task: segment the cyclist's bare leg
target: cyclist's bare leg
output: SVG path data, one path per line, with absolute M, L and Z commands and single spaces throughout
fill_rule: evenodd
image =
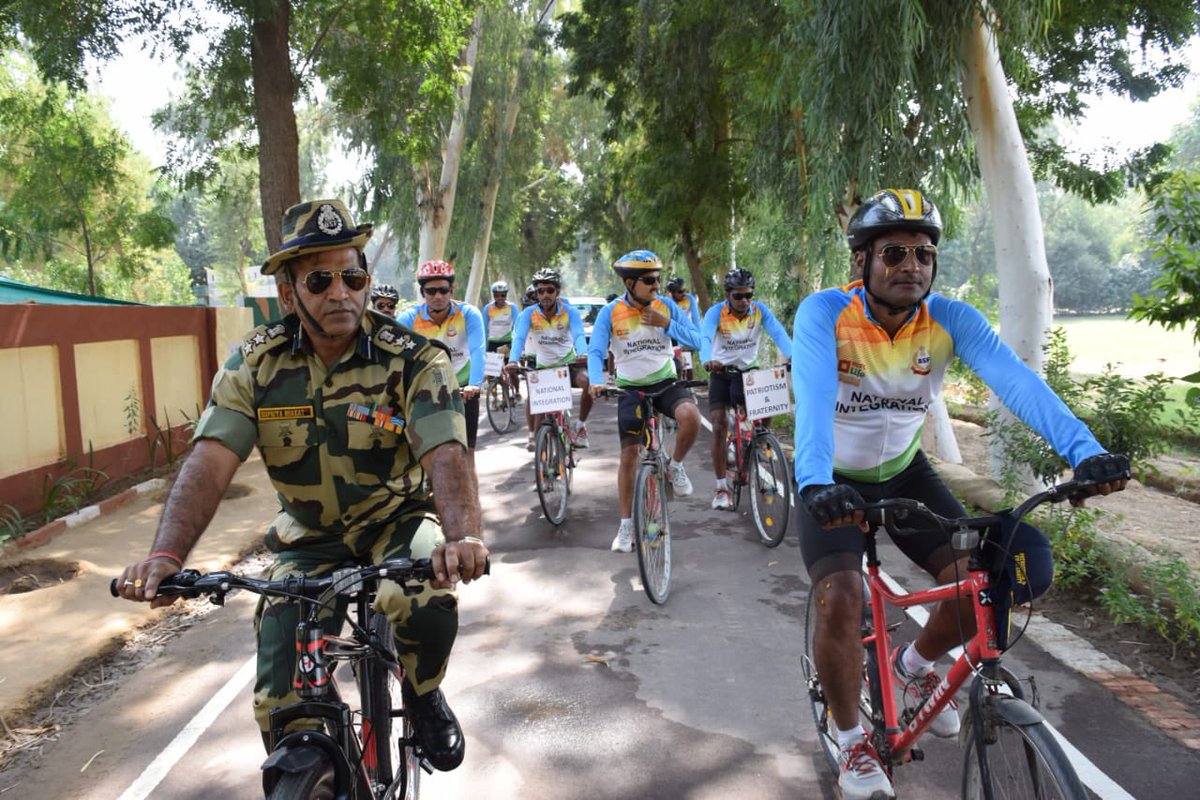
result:
M 930 661 L 938 659 L 951 649 L 973 636 L 976 631 L 972 601 L 968 593 L 956 601 L 943 601 L 932 610 L 928 621 L 914 642 L 918 654 Z M 935 577 L 939 585 L 953 583 L 968 576 L 967 559 L 963 558 L 956 564 L 950 563 Z
M 678 423 L 673 460 L 681 463 L 696 440 L 701 424 L 701 417 L 699 409 L 695 403 L 688 400 L 678 403 L 674 408 L 674 417 Z
M 726 448 L 727 417 L 725 408 L 710 409 L 709 418 L 713 428 L 712 433 L 711 455 L 714 474 L 718 481 L 725 477 L 727 465 Z
M 582 390 L 580 405 L 579 420 L 581 423 L 586 422 L 593 406 L 593 399 L 589 390 L 590 384 L 587 375 L 581 371 L 575 374 L 573 381 L 573 385 Z
M 856 571 L 841 571 L 825 576 L 811 588 L 816 602 L 816 627 L 813 641 L 815 664 L 827 702 L 839 730 L 850 730 L 859 724 L 858 702 L 862 685 L 863 653 L 861 635 L 861 626 L 863 599 L 861 574 Z
M 636 443 L 621 446 L 618 479 L 619 500 L 620 510 L 622 519 L 632 518 L 632 496 L 639 456 L 640 445 Z

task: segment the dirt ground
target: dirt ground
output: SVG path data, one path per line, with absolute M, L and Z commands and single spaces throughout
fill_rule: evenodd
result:
M 1107 620 L 1091 592 L 1072 593 L 1054 589 L 1038 601 L 1038 612 L 1070 628 L 1100 649 L 1190 705 L 1194 712 L 1200 712 L 1200 653 L 1172 653 L 1171 646 L 1131 625 L 1117 625 Z M 1132 481 L 1124 492 L 1088 503 L 1106 511 L 1099 522 L 1100 533 L 1120 548 L 1130 548 L 1138 561 L 1160 558 L 1169 553 L 1181 555 L 1195 573 L 1200 575 L 1200 506 L 1171 492 Z M 956 419 L 953 423 L 964 465 L 981 476 L 988 473 L 987 440 L 980 425 Z M 1189 485 L 1195 481 L 1200 463 L 1178 458 L 1157 459 L 1162 485 Z

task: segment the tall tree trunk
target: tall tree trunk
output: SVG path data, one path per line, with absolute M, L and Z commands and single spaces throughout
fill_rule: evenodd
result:
M 706 279 L 702 269 L 702 261 L 701 248 L 697 243 L 693 229 L 690 222 L 684 222 L 681 228 L 681 241 L 690 278 L 702 309 L 708 309 L 712 304 L 711 297 Z
M 417 168 L 417 193 L 416 200 L 419 219 L 418 264 L 434 259 L 443 259 L 455 202 L 457 182 L 466 130 L 466 120 L 470 103 L 475 65 L 481 33 L 481 10 L 473 20 L 471 37 L 460 57 L 460 67 L 466 69 L 471 76 L 464 85 L 459 87 L 450 128 L 441 145 L 442 168 L 438 184 L 433 183 L 433 165 L 427 161 Z
M 281 223 L 283 211 L 300 201 L 299 190 L 298 137 L 294 107 L 294 83 L 291 68 L 289 46 L 290 0 L 273 0 L 273 8 L 265 10 L 264 16 L 252 19 L 251 61 L 256 123 L 259 141 L 259 179 L 264 231 L 269 251 L 274 252 L 281 243 Z
M 976 25 L 963 33 L 963 89 L 981 171 L 992 214 L 999 281 L 1000 336 L 1030 368 L 1040 372 L 1043 364 L 1042 346 L 1052 321 L 1052 284 L 1045 256 L 1043 233 L 1036 188 L 1005 79 L 993 30 L 981 15 L 976 17 Z M 998 472 L 1004 456 L 998 449 L 998 437 L 992 437 L 991 459 L 993 472 Z M 999 406 L 993 394 L 991 406 Z

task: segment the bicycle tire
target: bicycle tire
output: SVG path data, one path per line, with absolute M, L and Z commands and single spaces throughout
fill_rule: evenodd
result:
M 670 589 L 671 565 L 670 529 L 665 472 L 665 467 L 660 463 L 642 463 L 639 467 L 635 479 L 633 503 L 634 532 L 640 572 L 645 593 L 654 604 L 661 605 L 667 601 Z
M 503 434 L 512 429 L 515 424 L 515 410 L 510 387 L 501 379 L 491 379 L 488 384 L 486 408 L 489 424 L 497 434 Z
M 737 441 L 736 419 L 731 422 L 726 434 L 726 448 L 727 456 L 726 477 L 731 499 L 731 504 L 728 510 L 732 512 L 739 508 L 742 491 L 746 478 L 743 468 L 744 453 Z
M 360 731 L 361 752 L 368 777 L 378 790 L 391 785 L 394 781 L 396 768 L 402 764 L 403 759 L 399 737 L 394 735 L 392 729 L 392 711 L 402 705 L 399 675 L 380 659 L 368 658 L 358 663 L 356 671 L 361 701 L 360 705 L 362 716 Z M 392 625 L 384 613 L 376 611 L 370 615 L 368 626 L 371 637 L 387 644 L 389 651 L 394 651 Z
M 333 766 L 326 761 L 319 765 L 303 771 L 282 773 L 266 800 L 332 800 L 335 796 L 335 774 Z
M 811 588 L 806 607 L 804 651 L 801 659 L 802 675 L 808 695 L 818 740 L 829 767 L 834 775 L 839 775 L 837 730 L 829 710 L 815 665 L 814 645 L 816 616 L 816 605 Z M 880 738 L 875 735 L 874 709 L 882 709 L 881 687 L 877 663 L 872 646 L 864 646 L 864 658 L 863 681 L 859 702 L 860 722 L 878 748 Z M 869 603 L 864 596 L 863 623 L 863 635 L 868 636 L 872 628 Z
M 752 513 L 762 543 L 769 548 L 777 547 L 784 539 L 790 518 L 791 498 L 791 476 L 781 443 L 771 432 L 764 432 L 754 436 L 749 460 L 750 490 Z
M 1089 796 L 1066 756 L 1044 722 L 1017 724 L 998 710 L 998 703 L 1028 705 L 1015 697 L 986 695 L 979 710 L 985 727 L 986 748 L 993 794 L 996 800 L 1035 798 L 1039 800 L 1085 800 Z M 974 729 L 975 713 L 969 710 L 966 719 L 962 793 L 963 800 L 977 800 L 985 796 Z
M 555 525 L 561 524 L 566 516 L 569 494 L 569 482 L 567 456 L 563 447 L 562 440 L 552 425 L 544 424 L 539 427 L 536 437 L 534 455 L 535 481 L 540 503 L 548 521 Z

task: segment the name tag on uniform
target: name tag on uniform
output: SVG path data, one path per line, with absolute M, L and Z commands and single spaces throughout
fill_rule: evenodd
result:
M 280 420 L 314 418 L 314 407 L 311 405 L 304 406 L 272 407 L 259 408 L 257 412 L 258 421 Z
M 386 406 L 367 406 L 356 404 L 349 404 L 347 408 L 347 416 L 352 419 L 370 423 L 372 426 L 397 433 L 402 433 L 406 422 L 393 414 L 393 410 Z

